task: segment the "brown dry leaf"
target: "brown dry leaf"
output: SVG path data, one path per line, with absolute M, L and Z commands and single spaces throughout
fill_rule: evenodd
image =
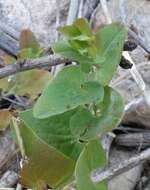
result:
M 33 99 L 37 97 L 39 93 L 41 93 L 45 85 L 51 78 L 51 76 L 49 72 L 48 71 L 35 69 L 36 70 L 27 71 L 22 73 L 18 73 L 16 76 L 16 83 L 14 87 L 14 92 L 19 95 L 24 96 L 22 95 L 27 95 L 31 97 Z
M 0 57 L 1 59 L 4 63 L 4 65 L 12 64 L 17 61 L 16 60 L 14 57 L 7 54 L 5 54 L 5 55 Z
M 20 49 L 20 50 L 28 48 L 31 48 L 36 52 L 39 50 L 40 46 L 36 39 L 36 37 L 35 37 L 33 32 L 28 29 L 24 30 L 23 30 L 20 35 L 19 45 Z
M 11 115 L 9 110 L 7 109 L 4 109 L 0 110 L 0 130 L 2 130 L 6 128 L 9 124 L 11 119 Z

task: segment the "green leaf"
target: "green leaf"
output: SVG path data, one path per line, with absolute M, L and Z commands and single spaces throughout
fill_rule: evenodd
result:
M 86 140 L 94 138 L 98 136 L 111 130 L 118 125 L 121 120 L 123 114 L 124 108 L 124 104 L 122 98 L 118 92 L 109 87 L 105 87 L 105 90 L 103 103 L 97 106 L 97 112 L 95 115 L 91 114 L 88 110 L 84 109 L 81 109 L 80 111 L 73 115 L 70 121 L 70 127 L 73 134 L 74 135 L 78 136 L 81 140 Z
M 79 107 L 73 116 L 71 117 L 70 122 L 70 127 L 71 133 L 75 136 L 77 136 L 75 137 L 80 139 L 84 134 L 85 134 L 89 127 L 89 123 L 91 126 L 91 122 L 93 122 L 93 117 L 91 113 L 92 112 L 90 112 L 86 109 L 82 107 Z
M 71 65 L 66 67 L 61 71 L 58 74 L 47 86 L 44 90 L 43 93 L 35 105 L 34 108 L 33 112 L 35 117 L 40 118 L 44 118 L 59 114 L 75 108 L 79 106 L 80 105 L 88 104 L 93 102 L 102 101 L 104 92 L 102 87 L 99 83 L 95 82 L 86 82 L 86 75 L 82 72 L 80 67 Z
M 74 22 L 74 27 L 75 25 L 77 29 L 78 28 L 79 31 L 83 34 L 87 36 L 91 36 L 92 38 L 93 35 L 88 22 L 87 20 L 83 18 L 78 18 L 80 19 L 76 19 Z
M 52 48 L 53 48 L 54 52 L 59 54 L 66 58 L 70 59 L 70 60 L 79 62 L 81 64 L 82 70 L 82 71 L 87 73 L 90 72 L 91 68 L 91 64 L 92 60 L 87 54 L 88 53 L 86 53 L 86 57 L 84 54 L 85 52 L 88 52 L 87 51 L 85 47 L 83 48 L 81 48 L 81 43 L 84 44 L 81 42 L 80 41 L 80 46 L 75 40 L 70 42 L 66 41 L 60 41 L 55 43 Z
M 58 28 L 58 31 L 65 34 L 67 36 L 72 37 L 79 36 L 81 34 L 79 30 L 73 25 L 65 25 L 67 26 L 62 26 Z
M 100 111 L 100 116 L 98 117 L 97 124 L 99 127 L 99 129 L 98 128 L 93 129 L 93 132 L 91 131 L 93 134 L 93 135 L 97 133 L 99 133 L 98 132 L 100 128 L 100 132 L 103 133 L 105 133 L 111 130 L 119 124 L 122 118 L 124 111 L 124 102 L 122 97 L 117 91 L 110 87 L 105 87 L 105 94 L 103 104 L 103 108 L 101 113 Z M 88 134 L 87 135 L 88 137 Z
M 103 28 L 99 29 L 101 30 L 95 34 L 92 34 L 92 33 L 87 22 L 83 19 L 77 19 L 79 20 L 75 21 L 73 25 L 61 28 L 61 31 L 68 35 L 69 35 L 68 41 L 64 41 L 58 42 L 53 46 L 54 51 L 69 59 L 76 61 L 80 63 L 84 72 L 88 72 L 93 68 L 88 66 L 90 65 L 94 65 L 96 67 L 96 71 L 92 74 L 94 80 L 98 81 L 103 85 L 108 85 L 120 61 L 124 42 L 127 35 L 127 32 L 125 28 L 122 24 L 116 23 L 108 25 Z M 79 36 L 79 30 L 81 34 Z M 75 33 L 72 32 L 74 31 Z
M 60 41 L 56 43 L 53 46 L 53 48 L 54 52 L 59 54 L 65 57 L 66 58 L 70 59 L 74 61 L 78 61 L 82 63 L 86 63 L 90 60 L 89 59 L 87 56 L 85 60 L 85 56 L 84 56 L 79 53 L 80 52 L 76 50 L 72 47 L 71 46 L 68 41 Z
M 17 57 L 20 59 L 25 59 L 36 58 L 37 56 L 37 55 L 33 50 L 32 48 L 24 48 L 26 49 L 21 49 L 18 53 Z
M 92 32 L 86 19 L 80 18 L 81 19 L 77 19 L 73 24 L 68 26 L 60 27 L 59 30 L 68 36 L 68 40 L 64 41 L 60 41 L 56 43 L 53 46 L 53 51 L 54 49 L 55 53 L 58 53 L 65 57 L 74 61 L 80 62 L 81 66 L 82 64 L 82 69 L 84 72 L 88 72 L 91 70 L 91 66 L 89 69 L 89 65 L 93 63 L 93 59 L 92 58 L 96 56 L 96 51 L 97 53 L 94 43 L 93 45 L 95 37 L 92 33 Z
M 20 134 L 22 138 L 24 147 L 25 148 L 25 152 L 28 158 L 28 159 L 23 166 L 22 170 L 21 171 L 21 183 L 27 187 L 30 188 L 35 188 L 40 184 L 38 183 L 48 184 L 51 188 L 55 188 L 63 184 L 68 180 L 69 180 L 73 173 L 74 169 L 74 162 L 63 154 L 55 149 L 55 148 L 47 144 L 36 135 L 32 129 L 28 127 L 23 123 L 20 127 Z M 13 122 L 14 125 L 16 125 L 16 122 Z
M 20 50 L 24 49 L 28 49 L 29 48 L 33 49 L 33 52 L 36 52 L 34 53 L 38 52 L 38 51 L 40 47 L 39 43 L 37 42 L 36 38 L 33 33 L 33 32 L 27 29 L 25 30 L 23 30 L 20 35 L 19 44 Z
M 97 57 L 95 61 L 97 69 L 95 73 L 96 77 L 95 78 L 104 85 L 108 85 L 108 84 L 112 78 L 113 75 L 116 70 L 117 67 L 120 62 L 124 42 L 126 38 L 127 34 L 126 28 L 121 24 L 117 23 L 113 24 L 112 24 L 105 26 L 106 27 L 100 29 L 100 30 L 96 35 L 96 45 L 98 53 Z
M 75 112 L 75 110 L 71 111 L 58 115 L 44 119 L 38 119 L 33 116 L 32 110 L 28 110 L 20 113 L 20 117 L 25 124 L 33 130 L 36 134 L 38 136 L 48 144 L 54 147 L 58 150 L 60 151 L 67 156 L 76 161 L 84 145 L 79 142 L 79 139 L 73 136 L 70 130 L 69 123 L 71 117 Z
M 76 19 L 72 25 L 62 26 L 64 27 L 59 27 L 59 29 L 58 30 L 68 36 L 72 39 L 77 39 L 82 41 L 86 41 L 91 40 L 91 36 L 92 38 L 93 36 L 92 32 L 90 28 L 87 20 L 83 18 L 78 18 L 80 19 Z
M 75 172 L 75 176 L 77 181 L 77 190 L 107 190 L 107 186 L 106 182 L 96 183 L 92 182 L 91 177 L 91 172 L 96 169 L 103 167 L 106 163 L 105 153 L 104 152 L 100 144 L 97 140 L 92 140 L 86 145 L 78 160 L 76 164 Z
M 19 58 L 17 59 L 30 59 L 37 58 L 43 55 L 43 49 L 41 48 L 39 48 L 35 53 L 34 49 L 30 48 L 26 48 L 24 49 L 20 49 L 22 50 L 18 51 L 17 57 Z
M 71 46 L 74 50 L 74 51 L 78 52 L 80 55 L 81 56 L 82 55 L 83 56 L 87 55 L 88 57 L 88 50 L 87 46 L 88 46 L 87 42 L 80 41 L 76 40 L 69 40 L 70 47 Z M 80 61 L 81 63 L 81 60 Z

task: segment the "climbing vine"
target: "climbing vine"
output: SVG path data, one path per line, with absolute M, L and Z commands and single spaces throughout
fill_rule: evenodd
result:
M 61 27 L 58 30 L 66 36 L 65 39 L 57 42 L 52 47 L 53 51 L 74 63 L 64 66 L 62 70 L 54 77 L 47 76 L 48 71 L 42 71 L 43 73 L 39 70 L 28 71 L 25 73 L 18 74 L 14 77 L 23 77 L 23 81 L 28 80 L 26 84 L 22 83 L 18 85 L 19 79 L 15 80 L 15 85 L 14 92 L 21 94 L 30 93 L 33 99 L 37 96 L 39 92 L 43 89 L 42 93 L 35 103 L 34 108 L 19 112 L 19 121 L 14 117 L 11 124 L 13 131 L 19 125 L 19 131 L 25 154 L 23 166 L 20 173 L 21 179 L 21 183 L 27 187 L 36 189 L 43 189 L 45 183 L 52 189 L 61 188 L 72 182 L 75 178 L 77 190 L 103 190 L 107 189 L 107 182 L 95 183 L 91 181 L 91 172 L 96 169 L 102 167 L 106 164 L 105 154 L 101 146 L 100 141 L 101 136 L 118 125 L 122 117 L 124 106 L 122 98 L 116 90 L 109 86 L 110 81 L 112 78 L 120 61 L 123 47 L 127 34 L 126 28 L 121 23 L 113 23 L 100 28 L 96 33 L 92 32 L 87 21 L 81 18 L 76 20 L 73 24 Z M 41 56 L 44 51 L 39 45 L 36 40 L 30 32 L 25 31 L 21 34 L 20 49 L 18 54 L 19 58 L 33 58 Z M 39 72 L 39 74 L 34 74 L 39 77 L 33 77 L 33 72 Z M 14 137 L 15 141 L 18 138 Z

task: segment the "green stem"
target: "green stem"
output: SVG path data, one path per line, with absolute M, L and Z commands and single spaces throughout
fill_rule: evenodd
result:
M 25 151 L 22 138 L 20 132 L 19 127 L 15 118 L 12 118 L 13 125 L 15 130 L 18 144 L 22 157 L 25 158 L 26 154 L 25 156 Z

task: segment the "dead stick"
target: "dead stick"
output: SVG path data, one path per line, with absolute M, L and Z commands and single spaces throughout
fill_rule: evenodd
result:
M 0 188 L 7 187 L 11 187 L 15 185 L 18 179 L 18 175 L 13 171 L 7 171 L 2 177 L 0 180 Z
M 50 56 L 38 58 L 36 59 L 19 60 L 16 63 L 6 66 L 5 67 L 0 69 L 0 79 L 4 78 L 11 75 L 16 74 L 16 73 L 25 71 L 37 68 L 41 69 L 40 68 L 51 66 L 50 67 L 61 64 L 65 63 L 67 60 L 57 55 L 50 55 Z
M 146 150 L 145 150 L 140 153 L 135 155 L 130 158 L 129 159 L 117 164 L 118 165 L 114 165 L 109 167 L 104 168 L 103 170 L 101 169 L 96 170 L 92 172 L 91 177 L 92 181 L 96 183 L 100 182 L 107 179 L 111 179 L 113 177 L 120 175 L 120 174 L 125 172 L 131 169 L 149 159 L 150 159 L 150 148 Z
M 150 131 L 146 132 L 130 133 L 117 135 L 115 139 L 115 143 L 120 146 L 129 147 L 139 147 L 143 148 L 147 146 L 147 148 L 150 144 Z
M 138 37 L 136 33 L 130 29 L 128 29 L 128 32 L 129 36 L 130 36 L 135 40 L 138 45 L 142 47 L 145 51 L 146 52 L 149 54 L 150 54 L 150 50 L 144 43 L 140 38 L 141 37 Z

